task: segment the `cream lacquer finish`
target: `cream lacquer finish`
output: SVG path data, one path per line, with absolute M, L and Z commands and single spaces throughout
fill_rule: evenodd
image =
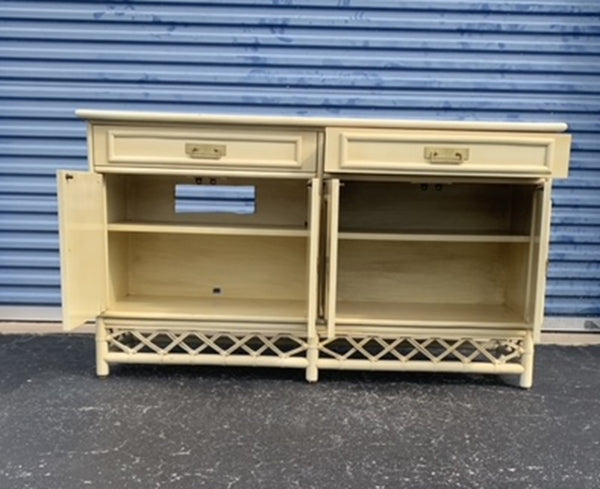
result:
M 533 345 L 542 321 L 549 228 L 551 179 L 567 176 L 570 136 L 557 133 L 566 129 L 564 124 L 370 120 L 77 111 L 89 121 L 90 173 L 59 172 L 59 190 L 64 326 L 69 330 L 90 319 L 97 319 L 97 374 L 108 375 L 110 363 L 173 363 L 274 366 L 306 369 L 306 379 L 317 381 L 319 368 L 480 372 L 519 375 L 523 388 L 532 385 Z M 176 185 L 253 185 L 256 190 L 255 214 L 177 214 L 173 203 Z
M 106 242 L 103 180 L 100 174 L 68 171 L 61 171 L 57 174 L 59 202 L 59 211 L 63 324 L 65 330 L 72 330 L 88 321 L 94 320 L 105 308 L 105 246 Z
M 239 114 L 232 115 L 226 114 L 204 114 L 97 110 L 78 109 L 76 113 L 78 117 L 100 124 L 108 122 L 131 125 L 146 123 L 166 125 L 196 124 L 227 125 L 239 125 L 277 127 L 314 128 L 323 129 L 329 127 L 338 127 L 412 129 L 506 131 L 555 133 L 567 131 L 567 124 L 560 122 L 543 123 L 521 122 L 464 121 L 418 120 L 402 119 L 348 118 L 303 117 L 297 116 L 259 116 Z
M 94 165 L 97 171 L 102 171 L 106 167 L 146 167 L 159 166 L 165 168 L 182 169 L 199 166 L 210 167 L 221 170 L 253 170 L 270 169 L 276 171 L 300 172 L 312 174 L 316 171 L 316 154 L 314 149 L 316 142 L 316 131 L 292 131 L 273 128 L 229 127 L 225 129 L 206 126 L 176 127 L 145 126 L 135 127 L 111 126 L 98 126 L 93 129 L 94 147 Z M 187 145 L 200 145 L 204 148 L 225 148 L 224 154 L 211 158 L 190 155 L 186 150 Z
M 466 174 L 471 175 L 488 174 L 511 177 L 520 176 L 551 176 L 558 178 L 567 176 L 570 142 L 570 135 L 528 133 L 478 132 L 448 131 L 442 134 L 438 131 L 357 129 L 353 128 L 333 128 L 327 130 L 327 142 L 326 171 L 360 173 L 400 173 L 441 175 L 446 174 Z M 432 158 L 428 153 L 436 154 L 436 148 L 443 150 L 456 150 L 446 158 Z

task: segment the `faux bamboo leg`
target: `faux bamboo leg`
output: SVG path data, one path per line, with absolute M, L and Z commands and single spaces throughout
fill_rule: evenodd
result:
M 534 353 L 534 345 L 532 333 L 528 332 L 525 338 L 524 343 L 524 353 L 522 359 L 522 364 L 524 368 L 524 372 L 520 375 L 519 380 L 520 387 L 527 389 L 531 388 L 533 383 L 533 375 Z
M 97 319 L 96 324 L 96 372 L 98 377 L 107 377 L 110 371 L 108 362 L 105 359 L 108 352 L 108 344 L 106 338 L 106 330 L 104 322 L 102 319 Z
M 318 358 L 318 336 L 313 336 L 308 339 L 308 344 L 307 355 L 308 365 L 306 371 L 306 381 L 313 383 L 318 381 L 318 370 L 317 366 Z

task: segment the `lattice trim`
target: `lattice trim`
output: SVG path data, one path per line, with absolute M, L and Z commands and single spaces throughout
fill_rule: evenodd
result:
M 412 336 L 389 338 L 378 336 L 355 336 L 345 335 L 330 339 L 324 339 L 318 345 L 320 359 L 334 359 L 342 362 L 346 360 L 361 360 L 371 362 L 392 361 L 404 363 L 422 361 L 434 364 L 453 362 L 464 364 L 486 364 L 499 365 L 520 363 L 525 352 L 524 337 L 496 339 L 427 337 L 420 338 Z M 163 329 L 148 329 L 111 326 L 106 328 L 106 338 L 109 352 L 133 355 L 140 353 L 162 355 L 208 355 L 243 358 L 273 357 L 285 359 L 290 358 L 306 358 L 308 347 L 306 339 L 290 334 L 280 334 L 209 332 Z
M 283 358 L 304 357 L 308 346 L 305 339 L 288 334 L 267 335 L 258 333 L 239 334 L 225 333 L 211 333 L 192 331 L 148 330 L 118 327 L 107 327 L 107 340 L 109 352 L 126 353 L 132 355 L 139 353 L 153 353 L 159 355 L 192 355 L 209 354 L 224 357 L 243 357 L 254 358 L 267 356 Z
M 437 337 L 417 338 L 413 337 L 385 338 L 378 336 L 355 337 L 351 336 L 343 336 L 322 341 L 319 346 L 319 358 L 328 358 L 340 361 L 351 360 L 365 360 L 370 362 L 387 361 L 398 361 L 405 363 L 412 361 L 425 361 L 435 364 L 443 362 L 459 362 L 463 364 L 486 363 L 497 365 L 512 363 L 519 363 L 525 351 L 523 338 L 489 339 L 463 338 L 453 339 Z

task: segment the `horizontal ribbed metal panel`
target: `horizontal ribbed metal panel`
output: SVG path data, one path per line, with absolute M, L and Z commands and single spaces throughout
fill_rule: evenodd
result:
M 85 126 L 73 116 L 76 108 L 198 112 L 466 120 L 535 121 L 566 121 L 575 137 L 570 179 L 556 183 L 547 305 L 548 315 L 600 316 L 600 60 L 600 2 L 576 0 L 518 0 L 398 2 L 379 0 L 293 0 L 161 1 L 148 0 L 121 2 L 3 1 L 0 10 L 0 304 L 59 305 L 59 266 L 54 172 L 58 168 L 85 169 Z

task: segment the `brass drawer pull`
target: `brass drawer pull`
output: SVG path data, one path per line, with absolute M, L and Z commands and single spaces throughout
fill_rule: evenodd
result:
M 424 157 L 432 163 L 449 164 L 460 164 L 469 159 L 469 149 L 465 148 L 454 148 L 432 147 L 425 147 L 424 152 Z
M 186 154 L 192 158 L 207 159 L 219 159 L 226 155 L 226 145 L 220 144 L 192 143 L 185 143 L 185 150 Z

